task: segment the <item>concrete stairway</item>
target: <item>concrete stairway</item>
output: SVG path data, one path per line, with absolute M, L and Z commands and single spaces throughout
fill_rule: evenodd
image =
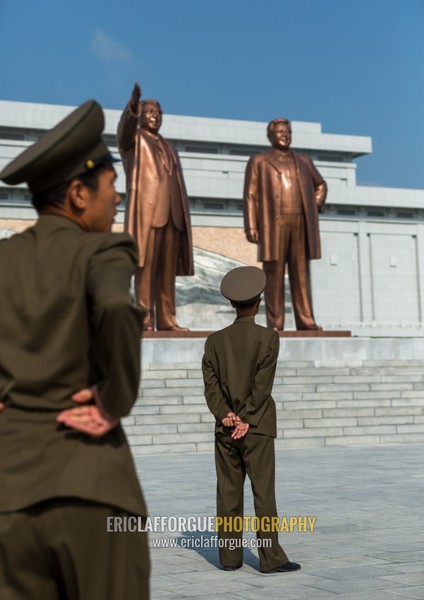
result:
M 329 345 L 328 340 L 317 346 L 310 341 L 307 345 L 294 342 L 291 348 L 282 350 L 273 389 L 273 396 L 277 404 L 278 426 L 277 448 L 310 447 L 338 445 L 404 443 L 424 441 L 424 360 L 413 358 L 372 358 L 385 353 L 374 347 L 379 341 L 335 340 Z M 203 342 L 188 341 L 190 346 L 181 347 L 182 341 L 168 341 L 165 353 L 158 348 L 150 348 L 144 366 L 139 398 L 130 416 L 124 419 L 124 425 L 134 454 L 177 453 L 212 451 L 214 420 L 205 403 L 200 365 Z M 175 357 L 195 354 L 197 359 L 186 362 L 175 362 Z M 309 360 L 293 360 L 289 355 L 302 354 L 309 349 Z M 405 354 L 405 344 L 398 341 L 388 353 L 393 355 L 393 348 L 398 348 L 401 354 Z M 159 362 L 147 362 L 157 350 L 163 359 Z M 358 343 L 363 347 L 371 343 L 375 349 L 367 348 L 361 360 Z M 413 354 L 421 353 L 421 345 L 415 342 Z M 154 340 L 145 340 L 143 344 L 156 344 Z

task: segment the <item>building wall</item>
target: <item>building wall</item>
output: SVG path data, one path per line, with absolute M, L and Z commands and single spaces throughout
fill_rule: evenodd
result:
M 322 260 L 311 262 L 313 298 L 317 319 L 322 323 L 354 328 L 361 324 L 371 330 L 377 326 L 390 330 L 394 328 L 405 333 L 422 335 L 424 279 L 424 227 L 422 223 L 409 224 L 365 221 L 345 221 L 321 220 Z

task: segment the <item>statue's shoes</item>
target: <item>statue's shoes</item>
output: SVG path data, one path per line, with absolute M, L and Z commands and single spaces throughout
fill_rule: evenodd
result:
M 170 327 L 161 329 L 161 330 L 166 331 L 186 332 L 187 332 L 191 331 L 187 328 L 182 327 L 176 324 Z

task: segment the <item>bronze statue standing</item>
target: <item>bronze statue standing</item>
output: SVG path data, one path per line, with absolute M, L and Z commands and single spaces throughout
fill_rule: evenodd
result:
M 135 276 L 135 292 L 137 304 L 149 311 L 143 326 L 145 330 L 163 330 L 188 331 L 176 324 L 175 281 L 177 275 L 194 275 L 189 203 L 177 151 L 158 133 L 162 122 L 162 110 L 159 102 L 152 100 L 140 101 L 141 91 L 139 84 L 135 83 L 130 100 L 121 117 L 118 127 L 118 143 L 127 179 L 127 199 L 125 221 L 125 229 L 137 241 L 139 252 L 139 264 Z
M 268 151 L 252 157 L 247 166 L 245 178 L 244 205 L 244 219 L 246 236 L 249 242 L 258 244 L 258 260 L 262 261 L 267 280 L 265 291 L 266 313 L 268 326 L 276 330 L 284 330 L 284 282 L 285 268 L 287 263 L 296 326 L 297 330 L 316 330 L 321 328 L 315 323 L 312 306 L 309 271 L 309 260 L 321 258 L 318 213 L 326 199 L 327 185 L 309 158 L 289 150 L 292 138 L 290 122 L 285 119 L 275 119 L 268 124 L 268 137 L 273 147 Z

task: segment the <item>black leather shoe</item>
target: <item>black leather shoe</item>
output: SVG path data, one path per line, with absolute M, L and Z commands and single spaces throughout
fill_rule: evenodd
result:
M 270 570 L 263 570 L 260 572 L 267 574 L 277 573 L 284 572 L 290 572 L 300 570 L 301 568 L 300 564 L 299 564 L 295 562 L 288 561 L 288 562 Z
M 243 566 L 242 565 L 232 566 L 225 566 L 225 565 L 221 568 L 226 571 L 234 571 L 239 569 Z

